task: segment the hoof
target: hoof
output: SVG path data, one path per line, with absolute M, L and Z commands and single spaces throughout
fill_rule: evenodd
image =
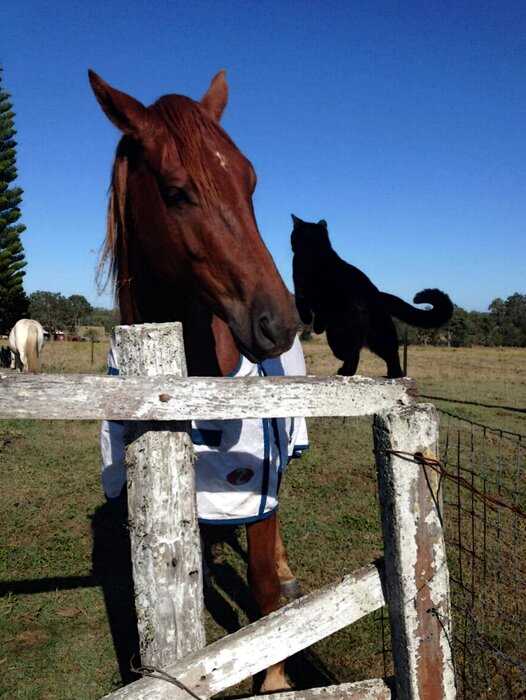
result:
M 270 694 L 282 691 L 290 691 L 293 687 L 289 682 L 285 680 L 279 683 L 275 683 L 271 682 L 267 684 L 266 682 L 262 685 L 260 689 L 259 694 L 265 694 L 269 693 Z
M 288 581 L 281 582 L 280 587 L 281 595 L 290 601 L 298 598 L 302 596 L 301 588 L 298 580 L 295 578 Z
M 270 693 L 286 690 L 290 690 L 292 687 L 289 682 L 285 673 L 285 665 L 283 661 L 267 668 L 264 680 L 259 691 L 259 694 Z

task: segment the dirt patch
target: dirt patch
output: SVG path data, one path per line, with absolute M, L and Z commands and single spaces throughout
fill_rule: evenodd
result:
M 45 644 L 49 639 L 49 635 L 41 629 L 34 629 L 32 630 L 26 630 L 17 634 L 13 641 L 16 647 L 20 649 L 29 648 Z

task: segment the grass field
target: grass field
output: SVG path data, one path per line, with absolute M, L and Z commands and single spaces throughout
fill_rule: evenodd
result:
M 124 530 L 118 527 L 105 506 L 99 483 L 98 424 L 93 422 L 4 421 L 0 426 L 0 461 L 3 477 L 0 518 L 0 697 L 36 699 L 65 698 L 79 700 L 99 697 L 122 684 L 121 671 L 125 670 L 135 642 L 130 616 L 130 592 Z M 309 422 L 311 449 L 302 459 L 292 462 L 282 491 L 281 514 L 291 562 L 307 592 L 369 562 L 382 553 L 378 521 L 370 420 L 315 419 Z M 475 348 L 465 349 L 410 347 L 408 373 L 416 379 L 422 394 L 515 408 L 526 406 L 526 349 Z M 289 666 L 293 679 L 303 686 L 381 676 L 384 671 L 380 615 L 369 617 L 315 646 L 309 653 Z M 245 623 L 252 612 L 244 584 L 244 563 L 230 546 L 219 547 L 215 569 L 217 584 L 206 623 L 209 641 Z M 104 372 L 106 344 L 96 343 L 93 365 L 89 343 L 50 343 L 44 350 L 43 372 Z M 506 409 L 435 402 L 463 416 L 507 430 L 526 433 L 524 416 Z M 338 366 L 320 337 L 304 345 L 309 373 L 333 374 Z M 381 362 L 365 351 L 358 373 L 377 377 L 385 372 Z M 237 691 L 251 690 L 248 682 Z

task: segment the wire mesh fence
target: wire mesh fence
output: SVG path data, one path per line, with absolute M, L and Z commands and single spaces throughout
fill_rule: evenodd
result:
M 442 410 L 440 455 L 442 469 L 454 478 L 443 479 L 444 524 L 449 563 L 451 592 L 452 634 L 458 697 L 466 700 L 508 698 L 515 700 L 526 697 L 526 517 L 526 475 L 525 454 L 526 436 L 480 424 Z

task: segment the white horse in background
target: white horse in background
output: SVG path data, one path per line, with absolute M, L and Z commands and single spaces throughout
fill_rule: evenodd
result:
M 11 367 L 19 370 L 23 372 L 36 372 L 40 371 L 40 355 L 44 340 L 44 332 L 43 328 L 39 322 L 31 319 L 20 319 L 12 329 L 9 335 L 9 344 L 12 354 L 12 360 Z

